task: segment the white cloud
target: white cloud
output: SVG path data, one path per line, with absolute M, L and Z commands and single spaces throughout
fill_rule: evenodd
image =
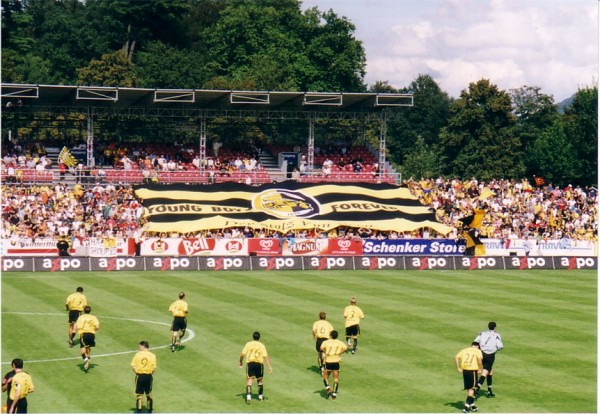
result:
M 325 10 L 332 8 L 339 16 L 346 16 L 357 25 L 356 37 L 363 42 L 367 56 L 367 83 L 372 84 L 378 81 L 387 81 L 393 86 L 399 88 L 407 86 L 420 74 L 429 74 L 440 83 L 441 89 L 456 97 L 472 82 L 485 78 L 502 89 L 507 90 L 524 86 L 540 86 L 543 93 L 553 95 L 556 101 L 564 100 L 583 86 L 589 86 L 598 79 L 598 3 L 589 0 L 346 0 L 305 0 L 305 6 L 309 3 Z

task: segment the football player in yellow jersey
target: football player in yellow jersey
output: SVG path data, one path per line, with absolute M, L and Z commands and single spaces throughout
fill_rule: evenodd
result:
M 324 366 L 323 357 L 321 350 L 321 344 L 326 340 L 330 338 L 330 333 L 334 329 L 332 325 L 326 320 L 326 312 L 319 312 L 319 319 L 313 323 L 312 330 L 312 335 L 314 340 L 316 340 L 316 350 L 318 354 L 318 365 L 322 374 L 324 370 Z
M 477 378 L 483 367 L 483 356 L 478 342 L 474 341 L 471 346 L 463 349 L 456 354 L 454 358 L 457 371 L 463 374 L 464 389 L 467 390 L 467 396 L 463 410 L 464 414 L 468 413 L 469 409 L 474 412 L 479 409 L 474 404 L 474 399 L 475 387 L 477 383 Z
M 350 350 L 351 348 L 351 353 L 355 354 L 360 333 L 360 322 L 365 316 L 362 310 L 356 304 L 356 298 L 352 297 L 350 301 L 350 305 L 346 306 L 344 310 L 345 325 L 345 329 L 346 341 Z
M 258 398 L 260 402 L 264 399 L 263 390 L 264 362 L 269 366 L 269 375 L 273 372 L 272 368 L 265 345 L 260 342 L 260 333 L 256 331 L 253 334 L 253 340 L 246 343 L 240 355 L 239 363 L 240 368 L 243 368 L 244 357 L 246 361 L 246 374 L 247 378 L 246 387 L 246 403 L 250 404 L 251 400 L 253 379 L 256 378 L 258 387 Z
M 80 338 L 80 353 L 84 363 L 84 370 L 87 374 L 89 368 L 91 357 L 91 348 L 95 347 L 95 333 L 101 328 L 98 319 L 94 316 L 90 314 L 92 308 L 88 305 L 84 307 L 84 314 L 77 319 L 76 325 Z
M 11 404 L 8 408 L 8 413 L 27 413 L 27 395 L 34 392 L 35 388 L 31 376 L 23 370 L 23 359 L 14 359 L 12 363 L 15 374 L 12 379 L 12 385 L 9 397 Z
M 171 337 L 171 351 L 175 353 L 177 347 L 181 345 L 181 340 L 185 334 L 187 326 L 188 305 L 185 299 L 185 292 L 180 292 L 178 296 L 180 298 L 170 305 L 168 310 L 173 314 L 173 321 L 171 327 L 172 336 Z
M 341 356 L 348 348 L 345 343 L 337 339 L 339 333 L 335 330 L 332 330 L 330 334 L 330 338 L 322 343 L 321 350 L 323 353 L 325 364 L 325 369 L 323 373 L 323 380 L 325 387 L 326 398 L 332 397 L 332 399 L 336 399 L 339 385 L 339 375 Z M 331 373 L 333 373 L 334 382 L 333 391 L 331 388 L 329 381 Z
M 157 368 L 157 363 L 155 354 L 149 351 L 149 342 L 144 340 L 139 343 L 139 350 L 134 356 L 131 363 L 131 367 L 136 374 L 135 383 L 136 404 L 135 413 L 142 413 L 142 403 L 143 395 L 146 394 L 147 402 L 147 407 L 148 413 L 153 413 L 153 407 L 152 389 L 153 381 L 153 374 Z
M 68 313 L 68 321 L 69 325 L 68 332 L 68 342 L 70 347 L 73 347 L 73 341 L 76 331 L 75 324 L 78 318 L 81 314 L 85 306 L 88 304 L 85 296 L 83 293 L 83 287 L 77 287 L 75 292 L 69 295 L 66 300 L 65 305 L 66 309 Z

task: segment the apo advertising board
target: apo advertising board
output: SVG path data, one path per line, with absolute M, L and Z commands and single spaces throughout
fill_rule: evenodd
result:
M 110 258 L 76 257 L 0 257 L 0 269 L 4 272 L 33 272 L 108 271 L 142 270 L 169 271 L 179 270 L 198 271 L 198 275 L 202 276 L 202 271 L 216 271 L 239 270 L 245 271 L 258 270 L 274 271 L 283 270 L 417 270 L 442 270 L 446 271 L 461 270 L 508 269 L 517 271 L 537 269 L 597 270 L 598 262 L 597 257 L 558 256 L 554 257 L 509 256 L 464 257 L 456 256 L 279 256 L 203 256 L 181 257 L 157 256 L 153 257 L 114 257 Z

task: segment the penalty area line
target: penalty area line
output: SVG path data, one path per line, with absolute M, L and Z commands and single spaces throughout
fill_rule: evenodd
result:
M 98 317 L 102 320 L 107 319 L 127 321 L 152 324 L 166 326 L 171 326 L 171 323 L 160 322 L 134 318 L 113 317 L 107 316 Z M 81 360 L 81 355 L 73 357 L 55 358 L 49 359 L 27 360 L 23 361 L 27 363 L 33 363 L 56 362 L 74 360 Z M 65 313 L 52 313 L 30 312 L 2 312 L 2 314 L 23 315 L 59 316 L 65 316 Z M 137 350 L 131 350 L 100 354 L 94 354 L 92 358 L 108 357 L 135 353 L 139 351 Z M 195 338 L 195 332 L 190 329 L 186 329 L 187 336 L 180 342 L 185 343 Z M 169 348 L 172 345 L 170 344 L 156 346 L 151 348 L 152 350 Z M 1 362 L 0 365 L 10 365 L 12 362 Z

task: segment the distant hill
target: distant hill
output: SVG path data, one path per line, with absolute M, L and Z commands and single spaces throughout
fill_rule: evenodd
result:
M 575 95 L 574 93 L 572 96 L 558 103 L 557 104 L 557 109 L 559 113 L 564 113 L 566 108 L 571 105 L 574 99 Z

